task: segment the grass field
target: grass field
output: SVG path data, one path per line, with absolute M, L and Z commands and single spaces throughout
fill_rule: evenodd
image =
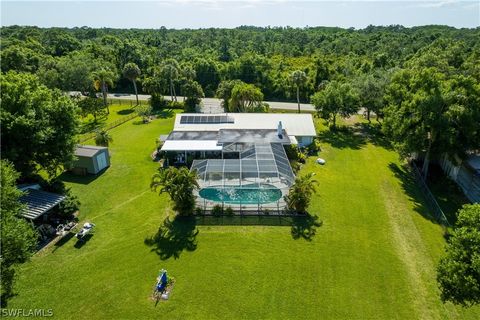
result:
M 435 264 L 443 253 L 444 240 L 442 228 L 430 220 L 418 190 L 403 169 L 396 153 L 392 151 L 379 139 L 356 135 L 349 131 L 334 135 L 318 125 L 323 148 L 320 155 L 328 161 L 324 167 L 314 163 L 315 157 L 309 158 L 301 173 L 315 172 L 319 187 L 310 209 L 324 224 L 296 219 L 290 227 L 277 218 L 250 219 L 247 225 L 239 225 L 239 219 L 224 219 L 212 222 L 175 219 L 166 195 L 159 196 L 149 190 L 150 177 L 157 167 L 150 158 L 157 137 L 170 131 L 173 125 L 173 118 L 157 119 L 146 125 L 130 121 L 110 131 L 113 137 L 111 167 L 97 178 L 62 177 L 82 200 L 81 219 L 94 222 L 97 226 L 95 234 L 82 247 L 72 238 L 41 252 L 21 268 L 16 288 L 17 296 L 10 301 L 8 308 L 52 308 L 56 317 L 82 319 L 407 319 L 479 319 L 480 308 L 464 309 L 440 302 L 435 280 Z M 176 280 L 170 300 L 156 303 L 149 298 L 160 268 L 165 268 Z
M 83 133 L 89 132 L 93 130 L 98 126 L 104 126 L 112 123 L 122 118 L 135 112 L 134 105 L 132 106 L 129 104 L 113 104 L 109 106 L 110 113 L 102 117 L 97 117 L 97 123 L 95 123 L 93 115 L 87 115 L 86 117 L 80 118 L 81 124 L 82 124 L 81 129 Z

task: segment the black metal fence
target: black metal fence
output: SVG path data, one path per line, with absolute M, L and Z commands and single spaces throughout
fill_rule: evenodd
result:
M 113 122 L 106 124 L 102 129 L 107 131 L 112 129 L 124 123 L 137 117 L 139 115 L 136 113 L 132 113 L 132 114 L 124 116 L 121 118 Z M 96 134 L 96 132 L 94 131 L 90 131 L 90 132 L 83 134 L 79 136 L 79 142 L 82 143 L 89 140 L 94 138 Z
M 123 105 L 132 107 L 132 108 L 137 105 L 136 100 L 134 99 L 120 99 L 108 98 L 107 101 L 109 105 Z M 140 100 L 139 99 L 138 104 L 141 105 L 149 104 L 149 101 L 147 100 Z
M 414 161 L 410 161 L 410 163 L 415 179 L 423 194 L 428 206 L 430 210 L 433 214 L 433 218 L 441 224 L 445 226 L 451 226 L 443 211 L 436 200 L 434 196 L 431 192 L 417 166 Z

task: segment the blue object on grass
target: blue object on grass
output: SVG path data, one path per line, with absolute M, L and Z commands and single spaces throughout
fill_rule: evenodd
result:
M 167 279 L 167 274 L 166 270 L 161 269 L 159 276 L 157 278 L 156 290 L 160 292 L 162 292 L 165 288 L 166 287 L 168 278 Z
M 164 271 L 161 276 L 161 280 L 160 278 L 161 283 L 165 283 L 166 285 L 167 281 L 167 273 L 168 272 Z

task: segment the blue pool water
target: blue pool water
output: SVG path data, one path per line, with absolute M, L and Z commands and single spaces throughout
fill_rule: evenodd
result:
M 213 186 L 204 188 L 199 191 L 200 197 L 211 201 L 228 203 L 233 204 L 261 204 L 275 202 L 279 200 L 282 196 L 281 190 L 272 185 L 266 184 L 256 185 L 258 184 L 248 184 L 250 185 L 238 186 L 227 186 L 223 189 L 222 186 Z

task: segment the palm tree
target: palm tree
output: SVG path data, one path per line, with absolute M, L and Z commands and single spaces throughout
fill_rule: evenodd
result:
M 185 102 L 187 94 L 186 94 L 184 89 L 194 82 L 194 80 L 196 76 L 196 72 L 194 68 L 188 63 L 181 65 L 180 73 L 182 82 L 182 87 L 181 85 L 182 90 L 181 94 L 183 95 L 183 101 Z
M 96 132 L 95 141 L 96 145 L 108 147 L 109 145 L 109 143 L 113 142 L 113 139 L 111 135 L 106 130 L 102 129 L 103 130 L 99 130 Z
M 297 212 L 298 213 L 305 213 L 307 208 L 316 189 L 318 182 L 313 178 L 315 174 L 310 172 L 309 174 L 296 178 L 294 184 L 290 187 L 289 192 L 284 198 L 286 202 L 289 209 Z
M 168 193 L 171 199 L 174 203 L 174 208 L 179 214 L 184 215 L 192 214 L 195 206 L 195 197 L 192 190 L 200 188 L 197 181 L 197 174 L 184 167 L 178 169 L 174 167 L 170 167 L 166 169 L 159 169 L 159 171 L 152 176 L 151 184 L 150 185 L 151 189 L 155 191 L 160 188 L 159 193 Z
M 170 58 L 171 59 L 166 59 L 162 64 L 160 69 L 162 74 L 168 81 L 169 82 L 171 99 L 173 101 L 177 101 L 176 93 L 175 90 L 174 81 L 178 79 L 179 75 L 179 72 L 180 68 L 178 63 L 176 59 Z
M 115 79 L 115 74 L 111 71 L 107 69 L 101 69 L 101 70 L 93 72 L 93 79 L 95 80 L 96 88 L 100 86 L 102 93 L 105 107 L 107 108 L 107 112 L 109 115 L 109 110 L 107 100 L 107 92 L 108 86 L 109 84 L 112 88 L 113 87 Z
M 137 106 L 139 104 L 138 97 L 137 87 L 136 83 L 136 79 L 140 76 L 141 72 L 138 66 L 134 63 L 128 63 L 124 66 L 123 71 L 123 76 L 128 79 L 132 82 L 134 87 L 136 98 L 136 102 Z
M 298 113 L 300 113 L 300 99 L 299 95 L 300 87 L 304 85 L 307 80 L 307 78 L 306 73 L 300 70 L 295 70 L 291 75 L 291 80 L 296 87 L 296 91 L 298 108 Z

